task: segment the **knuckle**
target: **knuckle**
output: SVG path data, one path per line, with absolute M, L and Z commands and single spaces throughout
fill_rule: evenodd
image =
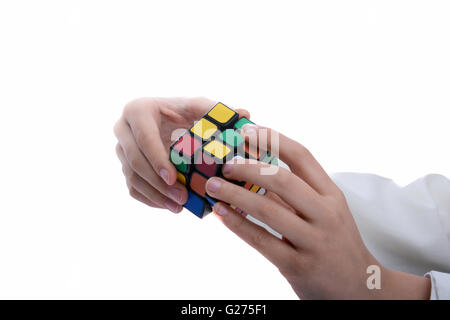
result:
M 235 232 L 239 234 L 243 231 L 245 222 L 245 218 L 243 217 L 234 222 L 232 227 Z
M 346 205 L 346 198 L 344 192 L 340 189 L 338 187 L 338 189 L 336 193 L 336 201 L 338 201 L 338 203 L 345 203 Z
M 345 224 L 347 220 L 347 215 L 344 213 L 349 212 L 349 209 L 346 201 L 344 197 L 340 199 L 336 196 L 333 196 L 326 204 L 323 210 L 329 218 L 329 222 L 334 225 L 340 225 Z
M 277 175 L 276 173 L 276 178 L 275 180 L 277 185 L 281 186 L 285 186 L 289 184 L 289 180 L 291 179 L 291 173 L 285 169 L 284 168 L 280 168 L 278 171 Z
M 137 185 L 139 183 L 139 179 L 138 175 L 134 172 L 130 173 L 128 173 L 128 180 L 131 186 L 132 185 Z
M 124 165 L 122 165 L 122 171 L 125 177 L 129 177 L 128 176 L 130 173 L 128 167 Z
M 139 193 L 135 188 L 131 187 L 129 189 L 129 195 L 134 198 L 137 199 L 139 198 Z
M 294 272 L 299 273 L 299 272 L 303 273 L 306 271 L 312 270 L 316 268 L 317 268 L 317 261 L 312 255 L 304 253 L 297 252 L 296 256 L 294 259 Z
M 260 217 L 260 218 L 266 222 L 270 220 L 270 218 L 272 215 L 276 210 L 274 205 L 273 205 L 272 201 L 258 201 L 256 202 L 255 203 L 256 211 Z M 264 199 L 262 200 L 266 200 L 268 199 Z
M 130 166 L 133 170 L 138 171 L 140 167 L 140 160 L 138 156 L 133 155 L 129 157 L 128 161 Z
M 133 172 L 133 170 L 127 165 L 129 164 L 123 163 L 122 166 L 122 171 L 125 177 L 128 179 L 128 178 Z
M 132 100 L 126 104 L 123 110 L 123 116 L 125 119 L 129 119 L 131 117 L 135 117 L 138 112 L 149 107 L 154 107 L 156 100 L 155 98 L 147 97 L 141 97 L 133 100 Z
M 288 263 L 284 263 L 280 265 L 278 265 L 278 270 L 283 277 L 288 278 L 292 275 L 292 269 Z
M 252 209 L 253 212 L 257 214 L 261 217 L 265 217 L 266 213 L 265 215 L 266 206 L 264 205 L 264 201 L 260 201 L 256 202 L 253 202 Z M 252 213 L 251 211 L 250 213 Z
M 123 111 L 123 116 L 126 118 L 134 114 L 137 108 L 140 103 L 141 98 L 136 99 L 132 100 L 125 105 Z
M 286 277 L 291 277 L 298 273 L 300 267 L 299 260 L 299 254 L 296 252 L 292 253 L 287 254 L 286 259 L 284 259 L 284 263 L 278 266 L 278 269 L 281 274 Z
M 124 108 L 122 113 L 124 118 L 129 118 L 132 113 L 133 115 L 134 109 L 135 111 L 135 106 L 134 101 L 130 101 L 132 102 L 127 103 Z
M 144 146 L 146 145 L 148 141 L 148 137 L 146 133 L 145 132 L 141 130 L 137 130 L 136 135 L 136 141 L 139 146 Z
M 187 105 L 190 106 L 202 105 L 209 104 L 211 105 L 214 104 L 214 101 L 211 100 L 204 96 L 195 96 L 197 97 L 193 97 L 189 98 L 188 103 Z
M 258 229 L 253 235 L 251 238 L 251 240 L 254 246 L 260 247 L 263 246 L 267 236 L 266 231 L 262 229 Z
M 345 211 L 341 209 L 337 210 L 336 209 L 333 213 L 334 218 L 335 217 L 334 223 L 335 221 L 335 225 L 337 225 L 342 226 L 346 224 L 348 220 L 346 214 L 343 213 L 347 211 Z
M 294 149 L 295 157 L 301 158 L 310 157 L 311 155 L 310 151 L 304 146 L 301 144 L 297 142 L 296 141 L 296 146 Z
M 114 124 L 113 131 L 116 137 L 118 137 L 120 132 L 121 120 L 123 119 L 120 119 Z
M 327 232 L 318 232 L 314 237 L 317 241 L 315 243 L 315 247 L 316 245 L 318 249 L 319 245 L 321 248 L 330 246 L 328 245 L 333 242 L 333 237 Z M 315 250 L 318 252 L 320 252 L 320 250 Z
M 116 153 L 118 156 L 122 154 L 123 152 L 121 145 L 118 143 L 117 142 L 115 149 Z
M 203 102 L 214 103 L 214 102 L 205 96 L 201 95 L 197 96 L 190 98 L 191 103 L 196 103 Z

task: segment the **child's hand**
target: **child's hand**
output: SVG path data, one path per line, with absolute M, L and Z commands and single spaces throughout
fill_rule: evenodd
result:
M 365 247 L 342 192 L 333 182 L 307 149 L 298 143 L 280 134 L 279 151 L 280 159 L 287 163 L 292 171 L 281 168 L 274 175 L 262 175 L 260 169 L 270 165 L 262 163 L 226 164 L 223 168 L 224 176 L 234 180 L 251 182 L 277 194 L 288 206 L 282 204 L 266 196 L 259 195 L 219 178 L 210 178 L 207 183 L 207 192 L 212 196 L 223 201 L 215 204 L 214 210 L 226 226 L 261 253 L 275 265 L 289 282 L 300 298 L 322 298 L 329 299 L 408 298 L 427 299 L 429 295 L 429 279 L 383 268 Z M 230 203 L 238 207 L 269 226 L 283 235 L 283 241 L 277 238 L 262 228 L 247 220 L 223 202 Z M 367 282 L 368 277 L 367 268 L 372 265 L 378 265 L 381 270 L 381 289 L 368 289 Z M 262 130 L 266 130 L 268 137 L 272 133 L 269 129 L 246 124 L 243 131 L 246 137 L 253 135 L 262 136 Z
M 166 208 L 176 213 L 182 211 L 182 205 L 187 201 L 187 192 L 185 187 L 176 180 L 176 170 L 169 160 L 168 150 L 174 130 L 182 128 L 186 129 L 202 116 L 214 105 L 214 101 L 204 98 L 143 98 L 132 101 L 126 105 L 122 116 L 115 125 L 114 131 L 118 140 L 116 151 L 121 162 L 127 185 L 131 196 L 140 201 L 152 207 Z M 250 117 L 247 111 L 240 109 L 236 111 L 242 116 Z

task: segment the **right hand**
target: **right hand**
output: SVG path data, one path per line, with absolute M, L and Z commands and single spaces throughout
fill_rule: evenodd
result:
M 205 98 L 142 98 L 132 101 L 125 106 L 122 116 L 114 126 L 114 132 L 118 140 L 116 150 L 118 157 L 122 164 L 122 169 L 125 176 L 130 195 L 134 198 L 152 207 L 168 209 L 175 213 L 179 213 L 187 199 L 187 191 L 184 185 L 177 181 L 176 169 L 169 160 L 168 152 L 174 130 L 182 128 L 187 129 L 213 106 L 215 102 Z M 246 110 L 238 109 L 237 111 L 240 115 L 249 118 L 249 114 Z

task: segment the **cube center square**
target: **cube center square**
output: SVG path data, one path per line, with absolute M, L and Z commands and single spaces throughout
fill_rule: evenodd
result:
M 240 133 L 243 125 L 252 122 L 245 118 L 239 118 L 239 113 L 219 102 L 214 106 L 201 118 L 197 121 L 179 138 L 170 146 L 170 160 L 175 166 L 177 170 L 177 180 L 187 187 L 188 193 L 188 200 L 183 206 L 200 218 L 211 212 L 212 207 L 217 200 L 208 195 L 205 188 L 207 180 L 212 177 L 217 176 L 224 178 L 221 171 L 222 165 L 229 159 L 242 157 L 248 159 L 263 160 L 268 163 L 276 163 L 277 157 L 268 157 L 267 153 L 262 154 L 259 150 L 250 147 Z M 261 195 L 265 195 L 265 190 L 254 184 L 241 181 L 227 181 L 243 187 L 249 191 Z
M 213 158 L 207 154 L 202 152 L 199 152 L 195 162 L 195 168 L 196 170 L 204 175 L 209 178 L 217 175 L 220 168 L 220 165 L 216 162 L 214 158 Z
M 223 162 L 223 160 L 231 151 L 231 150 L 228 146 L 221 142 L 217 140 L 213 140 L 209 142 L 202 149 Z

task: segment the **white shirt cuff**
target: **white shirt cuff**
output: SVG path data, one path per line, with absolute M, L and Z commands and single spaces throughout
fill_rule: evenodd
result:
M 431 291 L 430 300 L 450 300 L 450 274 L 435 271 L 431 271 L 425 274 L 426 277 L 430 278 L 431 282 Z

